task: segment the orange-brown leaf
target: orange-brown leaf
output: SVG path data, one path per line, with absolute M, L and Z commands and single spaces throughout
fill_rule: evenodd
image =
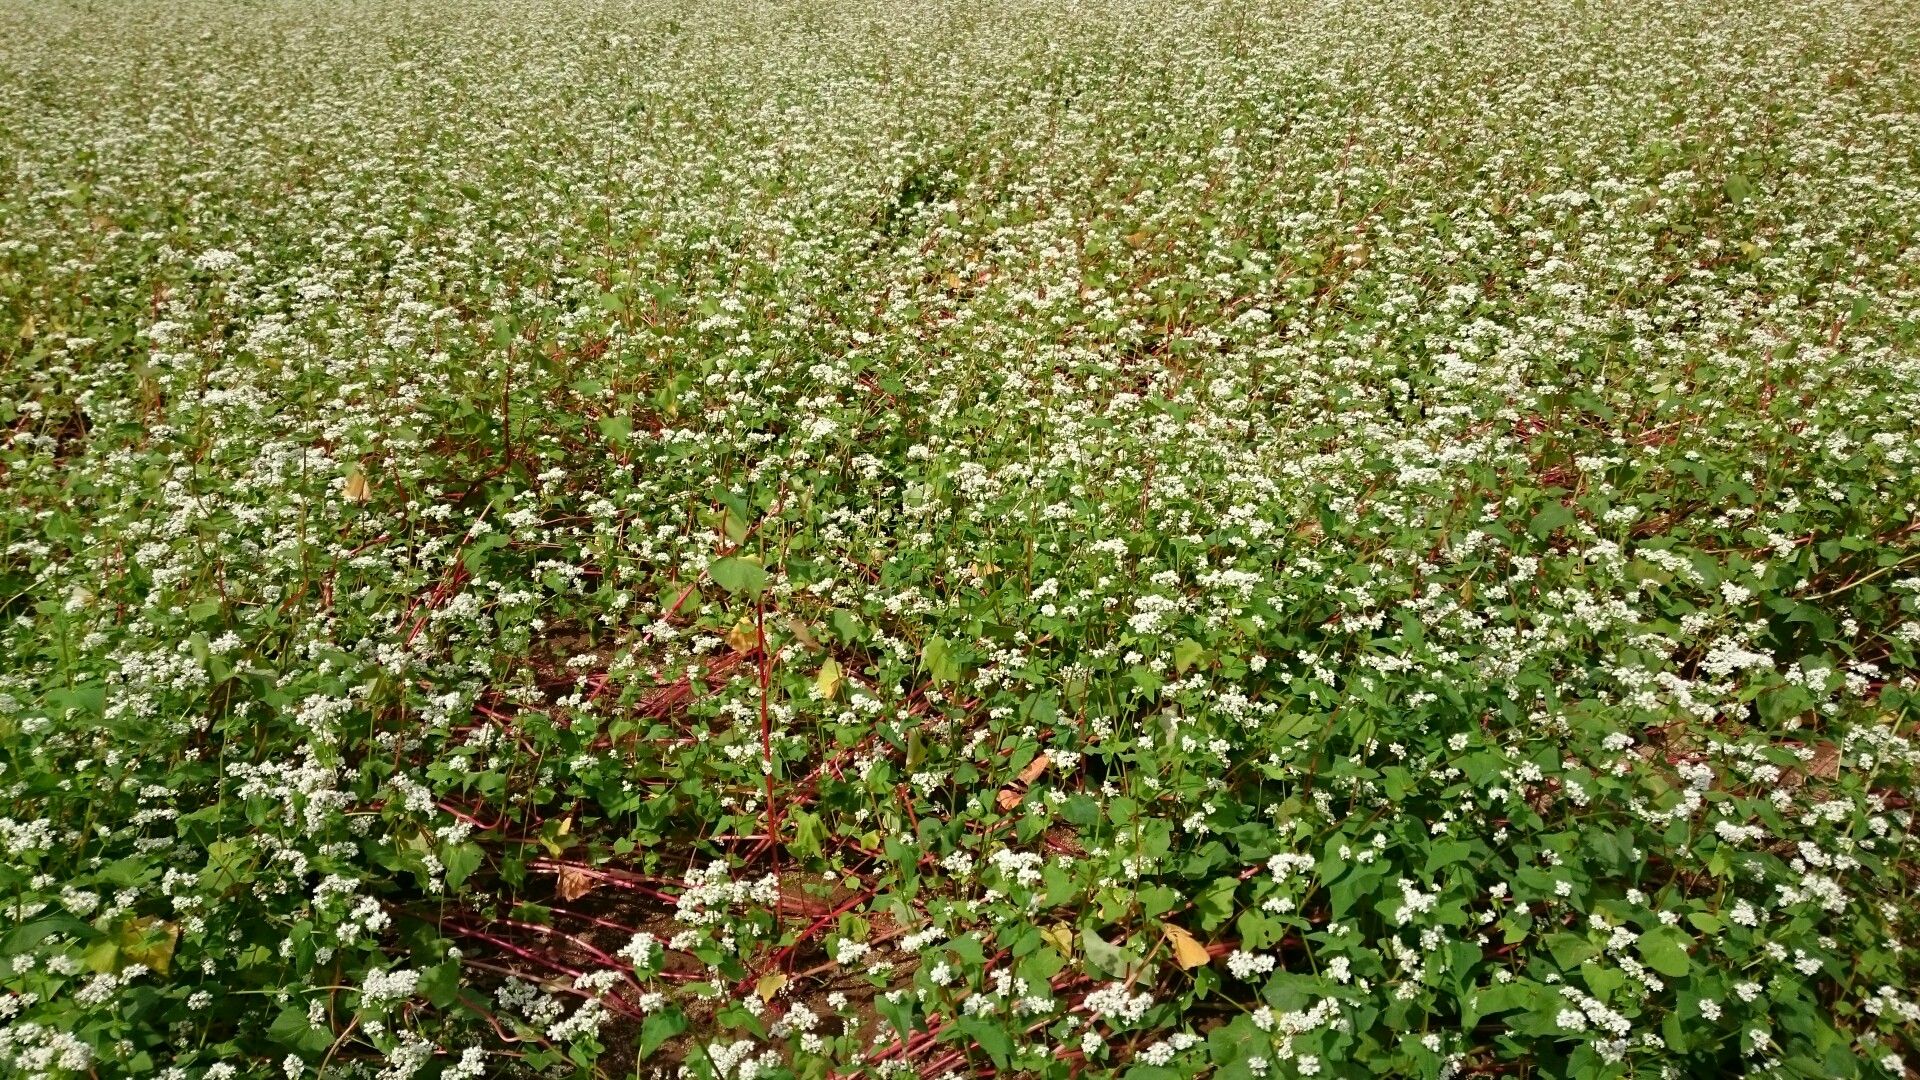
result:
M 558 873 L 557 893 L 563 901 L 571 902 L 590 892 L 597 884 L 597 879 L 585 871 L 572 867 L 562 867 Z
M 1205 946 L 1193 935 L 1183 928 L 1171 923 L 1163 923 L 1162 930 L 1173 949 L 1175 961 L 1184 970 L 1192 970 L 1206 966 L 1211 961 L 1211 955 Z

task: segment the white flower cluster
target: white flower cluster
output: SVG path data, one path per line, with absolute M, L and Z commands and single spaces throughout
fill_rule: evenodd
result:
M 1126 1025 L 1137 1023 L 1154 1004 L 1154 996 L 1149 992 L 1132 993 L 1128 985 L 1120 983 L 1110 983 L 1087 994 L 1083 1003 L 1089 1013 L 1117 1025 Z
M 361 986 L 361 1000 L 364 1005 L 374 1007 L 407 1000 L 415 993 L 420 974 L 412 969 L 394 968 L 395 969 L 369 971 L 363 979 Z

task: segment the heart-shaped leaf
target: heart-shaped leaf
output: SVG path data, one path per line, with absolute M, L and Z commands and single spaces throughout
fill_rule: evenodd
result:
M 709 574 L 714 582 L 731 593 L 757 595 L 765 588 L 769 574 L 757 561 L 747 557 L 733 556 L 716 560 L 709 566 Z

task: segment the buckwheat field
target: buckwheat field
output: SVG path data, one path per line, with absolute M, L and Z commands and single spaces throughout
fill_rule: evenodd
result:
M 1920 1076 L 1920 470 L 1920 5 L 1908 0 L 1065 0 L 340 0 L 0 0 L 0 1073 L 8 1077 L 329 1080 L 682 1077 L 700 1080 Z

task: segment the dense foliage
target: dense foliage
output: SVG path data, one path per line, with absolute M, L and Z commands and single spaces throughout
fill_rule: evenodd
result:
M 441 1077 L 683 1074 L 704 1080 L 1006 1073 L 1040 1077 L 1901 1076 L 1920 1066 L 1920 867 L 1912 805 L 1920 756 L 1920 7 L 1907 0 L 1551 0 L 550 2 L 4 1 L 0 30 L 0 1072 L 17 1077 Z

